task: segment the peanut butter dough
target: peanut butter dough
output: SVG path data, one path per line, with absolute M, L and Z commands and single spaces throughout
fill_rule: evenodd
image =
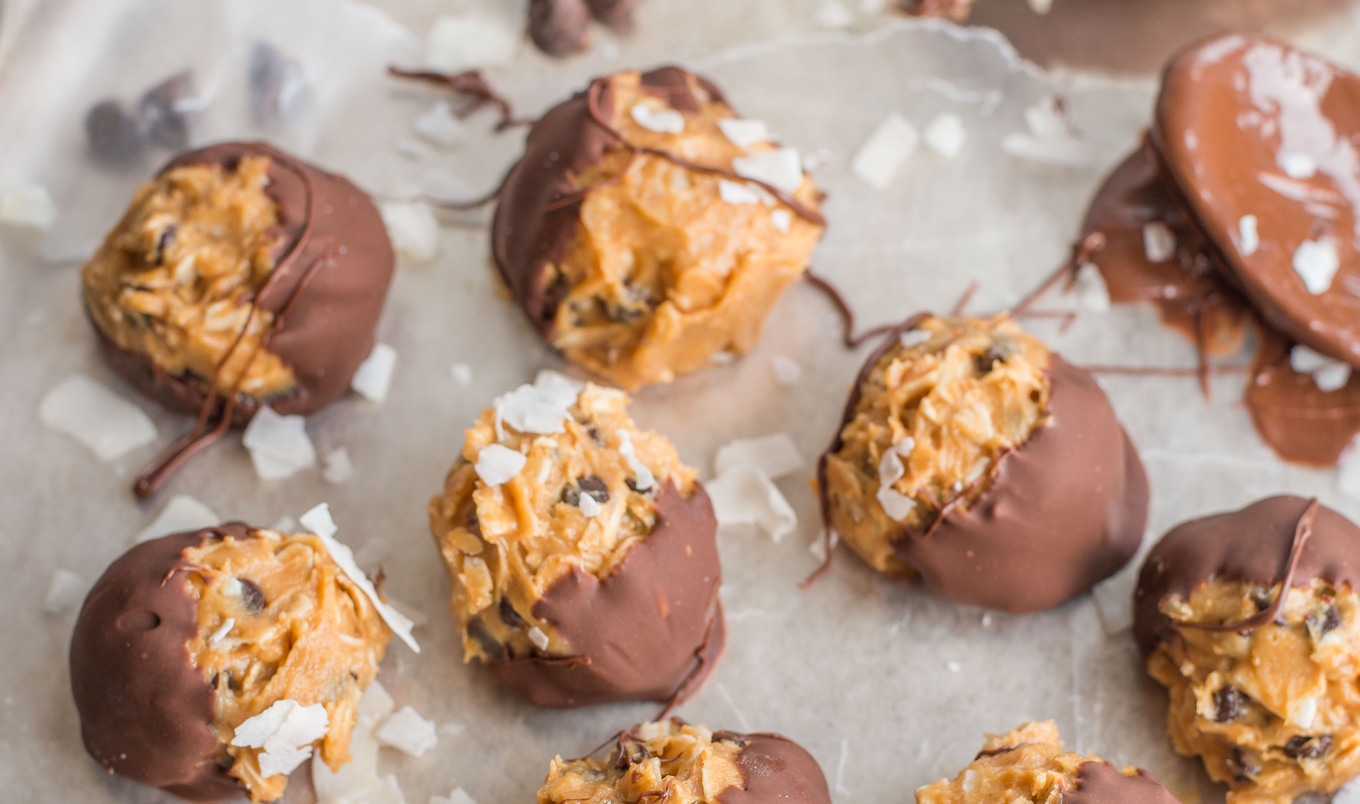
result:
M 925 531 L 949 508 L 969 505 L 988 488 L 999 457 L 1024 443 L 1047 417 L 1049 349 L 1006 318 L 986 319 L 926 317 L 900 335 L 899 341 L 878 358 L 861 384 L 858 403 L 840 435 L 841 448 L 826 458 L 825 478 L 829 488 L 831 526 L 851 548 L 879 571 L 909 579 L 914 572 L 894 551 L 893 544 L 904 527 Z
M 274 267 L 273 251 L 278 245 L 278 207 L 267 194 L 269 157 L 247 156 L 232 171 L 220 165 L 188 165 L 170 169 L 139 189 L 123 218 L 82 271 L 86 307 L 98 330 L 118 348 L 147 355 L 161 371 L 171 376 L 192 374 L 225 395 L 237 392 L 259 399 L 286 393 L 297 383 L 291 369 L 262 342 L 273 322 L 273 314 L 251 303 Z

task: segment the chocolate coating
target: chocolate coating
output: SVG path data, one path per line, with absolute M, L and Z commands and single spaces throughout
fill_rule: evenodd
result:
M 607 120 L 613 113 L 613 93 L 609 81 L 595 81 L 589 88 L 550 110 L 529 130 L 524 154 L 504 180 L 493 219 L 491 235 L 493 257 L 503 280 L 543 339 L 551 343 L 556 309 L 567 289 L 547 286 L 546 266 L 564 259 L 576 234 L 584 195 L 580 193 L 574 178 L 602 162 L 609 148 L 618 144 L 612 133 L 591 118 L 591 94 L 601 116 Z M 697 111 L 701 106 L 685 81 L 686 72 L 676 67 L 664 67 L 642 74 L 642 87 L 661 97 L 682 113 Z M 704 89 L 720 101 L 724 97 L 715 86 L 699 78 Z
M 1064 791 L 1061 798 L 1063 804 L 1178 804 L 1177 799 L 1151 776 L 1141 769 L 1133 776 L 1124 776 L 1111 763 L 1100 761 L 1091 761 L 1080 765 L 1077 788 L 1071 791 Z
M 342 176 L 330 174 L 261 143 L 230 143 L 210 146 L 177 156 L 161 172 L 185 165 L 214 164 L 232 168 L 245 156 L 270 157 L 268 195 L 278 206 L 281 234 L 275 268 L 254 303 L 276 316 L 265 345 L 292 369 L 298 383 L 291 392 L 267 401 L 280 414 L 308 414 L 347 393 L 353 373 L 373 349 L 376 329 L 395 267 L 394 253 L 376 206 L 363 192 Z M 101 336 L 101 343 L 112 364 L 141 390 L 170 408 L 198 414 L 209 401 L 211 383 L 193 375 L 171 376 L 156 366 L 147 355 L 120 349 Z M 238 394 L 232 418 L 235 425 L 244 425 L 258 408 L 259 400 Z
M 668 482 L 656 493 L 656 524 L 648 537 L 634 543 L 610 575 L 602 580 L 578 568 L 554 582 L 534 606 L 533 615 L 552 623 L 575 655 L 558 658 L 527 657 L 493 662 L 489 666 L 507 687 L 534 705 L 549 707 L 571 707 L 638 699 L 682 701 L 697 690 L 721 654 L 725 643 L 725 624 L 718 596 L 721 574 L 715 537 L 716 521 L 709 498 L 698 483 L 687 500 Z
M 1048 418 L 1023 445 L 999 457 L 990 485 L 970 507 L 951 506 L 924 531 L 905 529 L 893 545 L 898 557 L 917 571 L 920 585 L 933 595 L 955 602 L 980 605 L 1012 612 L 1027 612 L 1048 609 L 1082 592 L 1117 571 L 1132 557 L 1140 545 L 1148 509 L 1149 486 L 1143 464 L 1103 392 L 1089 374 L 1072 366 L 1054 352 L 1048 370 L 1051 381 Z M 822 457 L 820 472 L 824 473 L 826 456 L 841 449 L 840 429 L 853 417 L 863 384 L 876 362 L 920 319 L 918 315 L 894 330 L 867 360 L 849 398 L 836 439 Z M 820 481 L 822 511 L 830 510 L 824 474 Z
M 1171 620 L 1158 610 L 1161 602 L 1172 595 L 1187 600 L 1195 588 L 1211 580 L 1238 581 L 1267 585 L 1283 581 L 1295 542 L 1296 529 L 1311 501 L 1292 496 L 1278 496 L 1261 500 L 1240 510 L 1192 520 L 1170 530 L 1149 554 L 1141 570 L 1134 597 L 1134 635 L 1145 659 L 1156 649 L 1158 643 L 1175 632 Z M 1319 506 L 1290 582 L 1292 586 L 1303 586 L 1319 578 L 1334 584 L 1348 583 L 1354 590 L 1360 571 L 1360 528 L 1329 507 Z
M 1263 441 L 1283 459 L 1294 463 L 1317 466 L 1334 466 L 1346 448 L 1360 431 L 1360 373 L 1353 372 L 1344 386 L 1334 391 L 1323 392 L 1312 377 L 1295 371 L 1290 362 L 1292 344 L 1265 327 L 1257 327 L 1258 350 L 1252 364 L 1251 378 L 1246 387 L 1245 402 L 1257 431 Z
M 1360 200 L 1360 153 L 1354 139 L 1360 131 L 1360 78 L 1321 59 L 1258 36 L 1230 35 L 1215 38 L 1182 52 L 1166 69 L 1151 136 L 1171 176 L 1202 228 L 1221 253 L 1231 278 L 1273 328 L 1320 352 L 1360 366 L 1360 317 L 1354 313 L 1360 302 L 1360 220 L 1355 213 Z M 1341 265 L 1327 291 L 1311 294 L 1293 265 L 1294 256 L 1301 243 L 1325 237 L 1334 241 Z M 1292 179 L 1280 165 L 1282 155 L 1307 158 L 1317 166 L 1315 176 Z M 1242 244 L 1238 223 L 1246 215 L 1257 217 L 1260 245 L 1254 250 Z
M 189 593 L 184 575 L 175 571 L 183 565 L 182 553 L 215 532 L 246 539 L 249 529 L 237 522 L 208 530 L 170 535 L 137 545 L 115 561 L 90 590 L 74 628 L 69 658 L 72 689 L 87 752 L 112 772 L 191 800 L 214 801 L 243 795 L 243 787 L 218 764 L 218 742 L 211 728 L 214 717 L 214 694 L 204 674 L 193 665 L 187 646 L 198 632 L 196 600 Z
M 801 746 L 781 735 L 761 733 L 748 735 L 721 732 L 714 735 L 714 740 L 737 740 L 745 743 L 735 760 L 744 777 L 745 789 L 727 788 L 716 797 L 719 804 L 773 804 L 778 801 L 793 804 L 830 804 L 831 800 L 827 780 L 815 759 Z

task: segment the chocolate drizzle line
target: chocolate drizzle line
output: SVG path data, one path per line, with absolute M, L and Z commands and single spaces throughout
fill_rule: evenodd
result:
M 334 244 L 327 246 L 305 269 L 302 277 L 282 308 L 275 314 L 270 326 L 237 375 L 224 401 L 218 420 L 210 430 L 206 429 L 222 396 L 218 384 L 221 374 L 241 343 L 255 317 L 258 307 L 254 301 L 266 294 L 299 256 L 312 233 L 314 214 L 314 189 L 310 176 L 285 155 L 267 146 L 259 146 L 275 164 L 294 173 L 302 183 L 305 195 L 305 214 L 303 226 L 281 258 L 277 260 L 259 291 L 245 297 L 252 304 L 245 321 L 226 352 L 216 365 L 194 427 L 175 441 L 138 475 L 133 487 L 134 494 L 142 499 L 152 496 L 176 472 L 193 457 L 220 439 L 230 427 L 240 385 L 261 349 L 267 349 L 270 340 L 307 286 L 316 268 L 332 255 Z
M 853 349 L 894 329 L 896 325 L 892 324 L 875 326 L 858 334 L 854 333 L 856 317 L 853 310 L 838 289 L 828 280 L 810 268 L 804 272 L 804 278 L 817 290 L 831 302 L 842 322 L 842 343 L 847 348 Z
M 457 73 L 448 73 L 425 70 L 409 70 L 395 66 L 388 66 L 388 72 L 391 76 L 419 81 L 448 89 L 457 94 L 471 97 L 472 102 L 458 110 L 455 114 L 462 120 L 485 106 L 494 106 L 501 117 L 494 128 L 498 133 L 512 127 L 532 125 L 534 120 L 515 117 L 510 102 L 492 87 L 479 70 L 475 69 Z
M 1187 621 L 1174 623 L 1178 627 L 1213 632 L 1231 632 L 1248 631 L 1272 623 L 1281 613 L 1304 549 L 1313 533 L 1319 502 L 1317 498 L 1311 498 L 1300 516 L 1295 528 L 1284 572 L 1279 581 L 1280 589 L 1270 606 L 1251 617 L 1240 621 L 1220 624 L 1210 624 Z

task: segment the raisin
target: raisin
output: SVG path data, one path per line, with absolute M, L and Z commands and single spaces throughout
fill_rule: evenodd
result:
M 1333 739 L 1330 735 L 1310 736 L 1299 735 L 1291 738 L 1284 747 L 1284 753 L 1295 760 L 1316 759 L 1321 757 L 1329 751 L 1332 745 Z
M 1242 715 L 1248 700 L 1247 696 L 1234 686 L 1229 685 L 1221 688 L 1214 693 L 1214 721 L 1222 723 L 1236 720 Z
M 241 599 L 247 613 L 253 615 L 258 614 L 263 611 L 267 603 L 265 595 L 260 587 L 252 581 L 243 578 L 239 579 Z
M 499 605 L 499 615 L 503 622 L 514 628 L 523 628 L 527 623 L 519 614 L 508 599 L 502 598 Z
M 978 374 L 985 375 L 992 371 L 996 363 L 1005 363 L 1006 356 L 992 348 L 989 348 L 983 353 L 974 357 L 974 365 Z
M 1310 634 L 1315 641 L 1322 639 L 1326 634 L 1340 626 L 1342 622 L 1339 612 L 1335 606 L 1329 606 L 1322 612 L 1309 613 L 1305 618 L 1305 624 Z

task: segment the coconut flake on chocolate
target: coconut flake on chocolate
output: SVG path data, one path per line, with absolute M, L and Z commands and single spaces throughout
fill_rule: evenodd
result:
M 300 415 L 281 416 L 268 406 L 262 406 L 251 420 L 243 435 L 243 444 L 248 451 L 257 474 L 263 480 L 282 479 L 315 465 L 317 460 L 315 449 L 306 431 L 304 417 Z
M 154 520 L 136 535 L 135 542 L 139 543 L 170 534 L 195 531 L 214 526 L 224 521 L 212 509 L 197 499 L 189 495 L 180 494 L 172 497 L 162 508 Z
M 951 113 L 940 113 L 934 117 L 925 129 L 923 138 L 926 146 L 936 153 L 949 159 L 957 157 L 966 145 L 968 140 L 968 133 L 960 117 Z
M 1321 354 L 1305 346 L 1295 345 L 1290 351 L 1289 362 L 1292 369 L 1298 373 L 1310 375 L 1319 390 L 1326 392 L 1337 391 L 1349 382 L 1352 370 L 1350 364 Z
M 499 444 L 490 444 L 479 450 L 475 468 L 478 477 L 489 486 L 500 486 L 517 476 L 523 469 L 527 461 L 526 455 Z
M 14 183 L 7 186 L 0 194 L 0 222 L 16 226 L 45 230 L 49 228 L 55 223 L 57 216 L 56 206 L 48 190 L 42 185 L 22 183 Z
M 329 721 L 325 707 L 319 704 L 304 706 L 291 699 L 283 699 L 236 727 L 230 745 L 238 747 L 262 748 L 263 752 L 258 757 L 261 775 L 265 777 L 289 773 L 312 755 L 312 743 L 326 737 Z
M 93 451 L 101 461 L 111 461 L 154 440 L 156 436 L 155 425 L 140 408 L 82 374 L 72 374 L 44 394 L 39 407 L 39 418 L 46 427 L 68 434 Z
M 1277 156 L 1277 163 L 1287 176 L 1293 179 L 1309 179 L 1316 175 L 1318 168 L 1317 161 L 1309 155 L 1302 153 L 1281 151 Z
M 380 404 L 385 401 L 391 382 L 397 358 L 397 351 L 388 344 L 377 343 L 370 354 L 359 367 L 351 381 L 351 387 L 362 396 L 373 402 Z
M 535 626 L 527 630 L 527 635 L 531 643 L 540 651 L 547 651 L 550 644 L 550 640 L 546 633 L 539 627 Z
M 298 518 L 301 525 L 319 538 L 333 559 L 349 579 L 357 585 L 371 601 L 383 620 L 394 633 L 417 654 L 421 651 L 411 633 L 414 623 L 393 606 L 385 602 L 378 593 L 372 582 L 358 565 L 350 548 L 333 537 L 338 530 L 331 516 L 328 503 L 322 503 L 309 510 Z
M 680 112 L 673 109 L 655 109 L 645 104 L 640 103 L 634 105 L 630 111 L 631 116 L 638 125 L 647 130 L 658 133 L 678 134 L 683 132 L 685 127 L 684 118 Z
M 1144 224 L 1142 231 L 1143 236 L 1144 252 L 1149 261 L 1155 263 L 1165 262 L 1173 258 L 1176 253 L 1177 241 L 1174 233 L 1168 225 L 1159 221 Z
M 858 178 L 879 190 L 884 190 L 889 186 L 900 168 L 916 150 L 920 137 L 915 127 L 902 115 L 894 112 L 883 120 L 853 155 L 850 165 L 851 172 Z
M 1238 221 L 1238 251 L 1244 257 L 1250 257 L 1258 251 L 1260 244 L 1257 218 L 1253 215 L 1244 215 Z
M 788 147 L 784 147 L 755 153 L 733 159 L 733 171 L 741 177 L 762 182 L 784 193 L 792 194 L 797 191 L 802 184 L 804 177 L 801 160 L 796 149 Z
M 379 742 L 395 748 L 412 757 L 418 758 L 439 743 L 434 722 L 422 717 L 413 707 L 406 705 L 391 715 L 374 733 Z
M 805 463 L 792 440 L 787 434 L 777 433 L 771 435 L 746 439 L 737 439 L 720 448 L 714 459 L 714 475 L 721 476 L 742 467 L 753 469 L 771 478 L 777 479 L 800 469 Z
M 753 145 L 770 140 L 770 132 L 768 126 L 763 120 L 748 118 L 722 118 L 717 121 L 717 125 L 727 140 L 738 147 L 745 149 L 749 148 Z
M 68 610 L 82 600 L 87 590 L 87 586 L 80 576 L 73 572 L 64 568 L 58 568 L 53 574 L 44 598 L 44 611 L 49 614 L 57 614 Z
M 1299 245 L 1294 253 L 1292 261 L 1293 268 L 1312 295 L 1319 295 L 1324 293 L 1331 287 L 1333 279 L 1340 267 L 1340 259 L 1335 239 L 1327 238 L 1305 241 Z
M 768 476 L 755 469 L 743 466 L 735 468 L 705 484 L 719 526 L 755 526 L 761 529 L 776 543 L 797 528 L 797 514 Z
M 440 226 L 430 205 L 420 202 L 384 202 L 379 205 L 380 214 L 396 251 L 411 262 L 422 263 L 430 261 L 438 255 L 440 248 Z

